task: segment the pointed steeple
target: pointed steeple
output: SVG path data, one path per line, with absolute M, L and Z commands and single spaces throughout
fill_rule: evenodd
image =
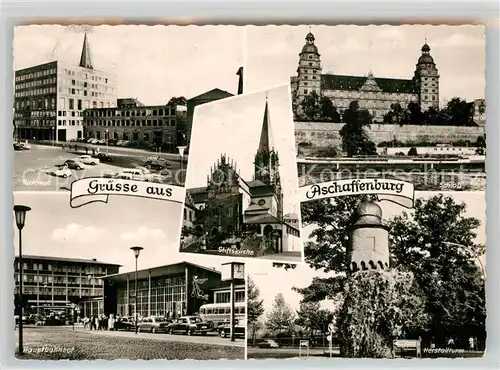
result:
M 93 69 L 92 61 L 89 42 L 88 43 L 87 33 L 85 33 L 83 44 L 80 61 L 79 65 L 84 68 Z
M 243 94 L 243 67 L 240 67 L 237 72 L 238 77 L 239 75 L 238 87 L 238 91 L 237 93 L 238 95 Z
M 274 148 L 274 144 L 269 119 L 269 113 L 267 95 L 266 97 L 266 101 L 263 122 L 258 150 L 258 152 L 271 152 Z

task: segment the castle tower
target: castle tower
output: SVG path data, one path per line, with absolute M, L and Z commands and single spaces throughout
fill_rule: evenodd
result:
M 430 107 L 439 108 L 439 77 L 438 70 L 430 53 L 430 46 L 426 43 L 421 47 L 422 54 L 418 60 L 414 75 L 414 82 L 417 88 L 419 95 L 419 102 L 422 111 L 426 111 Z
M 389 268 L 389 228 L 382 223 L 382 211 L 380 207 L 372 201 L 364 201 L 358 205 L 356 212 L 357 216 L 357 220 L 351 228 L 349 234 L 348 254 L 349 270 L 353 272 L 358 270 L 381 269 L 385 269 Z
M 89 69 L 93 69 L 90 47 L 89 41 L 88 43 L 87 33 L 85 33 L 83 44 L 80 61 L 79 66 L 85 68 Z
M 299 55 L 299 62 L 297 72 L 297 78 L 292 80 L 292 87 L 295 91 L 293 92 L 296 99 L 296 104 L 300 103 L 302 99 L 313 91 L 320 95 L 321 93 L 321 70 L 322 72 L 320 56 L 317 46 L 315 44 L 315 37 L 310 31 L 306 36 L 306 43 L 303 47 L 301 52 Z

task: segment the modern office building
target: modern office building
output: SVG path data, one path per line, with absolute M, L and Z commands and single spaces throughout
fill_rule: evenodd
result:
M 109 140 L 122 140 L 134 142 L 140 145 L 145 144 L 159 146 L 171 151 L 176 148 L 177 142 L 177 111 L 176 106 L 165 105 L 155 106 L 146 106 L 134 98 L 118 99 L 116 107 L 101 107 L 94 109 L 89 109 L 84 112 L 84 137 Z
M 89 40 L 87 34 L 85 35 L 79 64 L 69 64 L 58 60 L 15 71 L 14 116 L 14 124 L 15 136 L 24 139 L 67 141 L 83 137 L 83 110 L 93 108 L 108 108 L 116 106 L 116 79 L 113 73 L 96 69 L 93 67 Z
M 25 314 L 34 313 L 41 313 L 47 310 L 63 310 L 68 308 L 72 303 L 76 304 L 83 301 L 91 301 L 98 297 L 102 297 L 104 292 L 103 277 L 112 274 L 118 273 L 120 265 L 93 260 L 25 255 L 23 259 L 23 266 L 19 265 L 19 258 L 15 257 L 14 270 L 14 277 L 16 286 L 15 294 L 19 294 L 19 272 L 22 266 L 23 271 L 23 295 L 26 303 Z M 95 304 L 89 304 L 89 308 L 95 313 L 102 310 L 97 299 Z
M 108 315 L 112 313 L 124 316 L 138 315 L 143 317 L 159 315 L 170 315 L 175 316 L 196 314 L 202 305 L 210 303 L 230 303 L 230 283 L 221 281 L 221 273 L 214 268 L 206 267 L 187 262 L 181 262 L 175 264 L 140 270 L 137 273 L 137 300 L 135 296 L 135 271 L 109 275 L 103 278 L 104 286 L 103 312 Z M 245 287 L 244 280 L 236 281 L 235 292 L 235 302 L 245 302 Z

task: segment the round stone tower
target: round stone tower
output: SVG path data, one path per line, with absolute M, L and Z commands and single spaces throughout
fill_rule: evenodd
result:
M 349 231 L 348 258 L 349 266 L 349 270 L 353 272 L 358 270 L 381 269 L 388 269 L 390 261 L 389 248 L 389 227 L 382 223 L 382 211 L 380 207 L 372 201 L 363 201 L 358 206 L 356 211 L 357 217 L 356 221 Z

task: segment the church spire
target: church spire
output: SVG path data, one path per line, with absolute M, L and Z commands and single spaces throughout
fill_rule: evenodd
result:
M 274 144 L 270 125 L 269 118 L 268 100 L 266 94 L 266 99 L 264 115 L 263 122 L 260 139 L 258 150 L 258 152 L 271 152 L 274 148 Z
M 93 69 L 92 61 L 89 42 L 88 43 L 87 33 L 85 33 L 83 44 L 80 61 L 79 65 L 84 68 Z

